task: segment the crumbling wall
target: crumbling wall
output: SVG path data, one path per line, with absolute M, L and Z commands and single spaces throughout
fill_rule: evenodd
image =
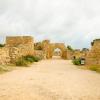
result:
M 42 59 L 46 59 L 46 57 L 45 53 L 41 50 L 35 50 L 34 53 L 34 55 Z
M 1 50 L 0 54 L 1 52 L 0 58 L 2 58 L 1 61 L 2 62 L 6 64 L 6 59 L 7 61 L 7 62 L 11 63 L 15 63 L 17 59 L 23 56 L 28 55 L 34 55 L 34 46 L 33 37 L 29 36 L 19 36 L 15 37 L 6 37 L 6 44 L 5 48 L 7 49 L 1 49 Z M 9 57 L 9 61 L 8 59 Z M 1 62 L 0 64 L 2 64 Z
M 67 51 L 67 58 L 68 60 L 72 60 L 74 56 L 74 51 L 68 50 Z
M 0 65 L 10 64 L 8 63 L 10 63 L 9 50 L 8 48 L 2 47 L 4 48 L 0 48 Z
M 87 55 L 86 60 L 86 64 L 89 65 L 100 65 L 100 39 L 97 39 L 92 42 L 92 46 L 91 49 Z
M 33 37 L 29 36 L 14 36 L 16 37 L 12 36 L 8 36 L 10 37 L 6 37 L 6 46 L 11 47 L 17 47 L 15 46 L 30 44 L 28 45 L 33 44 Z
M 15 63 L 17 59 L 18 60 L 20 57 L 24 56 L 29 55 L 34 55 L 34 45 L 33 47 L 30 45 L 20 45 L 16 47 L 10 47 L 9 50 L 10 60 L 11 58 L 11 63 Z

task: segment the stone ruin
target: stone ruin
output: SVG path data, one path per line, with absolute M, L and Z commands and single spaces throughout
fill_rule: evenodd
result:
M 82 57 L 86 59 L 86 64 L 89 65 L 100 65 L 100 39 L 97 39 L 92 42 L 92 46 L 90 51 L 86 49 L 80 50 L 76 50 L 72 51 L 68 50 L 64 43 L 50 43 L 50 41 L 49 40 L 45 40 L 41 42 L 35 43 L 34 42 L 34 41 L 33 37 L 29 36 L 18 36 L 14 37 L 6 37 L 6 43 L 5 47 L 0 48 L 0 64 L 5 65 L 5 64 L 14 63 L 21 57 L 23 56 L 30 55 L 37 56 L 43 59 L 51 59 L 53 57 L 54 51 L 54 50 L 58 48 L 59 49 L 60 49 L 62 53 L 61 54 L 62 59 L 67 59 L 69 60 L 73 59 L 74 55 L 77 59 L 78 58 Z
M 91 49 L 87 55 L 86 60 L 86 64 L 89 65 L 100 65 L 100 39 L 98 39 L 94 40 L 91 44 L 92 45 Z
M 50 43 L 50 41 L 49 40 L 45 40 L 41 42 L 35 44 L 35 49 L 38 50 L 36 49 L 40 50 L 41 49 L 44 53 L 44 57 L 45 59 L 49 59 L 52 58 L 53 54 L 54 54 L 54 50 L 58 48 L 59 49 L 60 49 L 62 53 L 61 57 L 64 59 L 67 59 L 67 50 L 65 45 L 63 44 L 65 43 Z
M 34 45 L 33 38 L 30 36 L 17 36 L 15 37 L 6 37 L 6 43 L 5 47 L 1 48 L 0 49 L 1 53 L 0 51 L 0 60 L 1 58 L 0 63 L 1 64 L 15 63 L 17 59 L 23 56 L 28 55 L 34 55 Z
M 55 49 L 58 48 L 60 49 L 62 53 L 61 57 L 64 59 L 67 59 L 67 51 L 66 46 L 62 43 L 50 43 L 50 41 L 49 40 L 45 40 L 41 42 L 37 43 L 34 43 L 33 37 L 29 36 L 14 36 L 16 37 L 12 36 L 14 37 L 6 37 L 6 41 L 5 45 L 6 43 L 5 47 L 0 48 L 0 64 L 4 64 L 15 63 L 20 57 L 28 55 L 34 55 L 39 57 L 43 59 L 48 59 L 52 58 L 53 54 Z
M 79 50 L 81 49 L 76 49 L 75 51 L 74 49 L 72 56 L 76 58 L 76 59 L 79 58 L 86 58 L 87 55 L 89 51 L 88 49 Z

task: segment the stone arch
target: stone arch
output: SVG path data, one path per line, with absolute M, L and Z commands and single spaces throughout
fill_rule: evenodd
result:
M 61 57 L 64 59 L 67 59 L 67 51 L 66 47 L 64 43 L 50 43 L 50 41 L 49 40 L 45 40 L 42 42 L 42 46 L 45 56 L 46 59 L 49 59 L 53 57 L 53 53 L 56 48 L 59 48 L 60 49 L 62 53 Z
M 65 47 L 64 43 L 53 43 L 55 44 L 51 44 L 52 49 L 51 54 L 51 58 L 52 58 L 54 50 L 58 48 L 59 49 L 60 49 L 62 53 L 61 57 L 64 59 L 66 59 L 67 55 L 66 45 Z

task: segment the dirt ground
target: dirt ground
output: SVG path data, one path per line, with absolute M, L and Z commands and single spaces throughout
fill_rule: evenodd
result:
M 33 64 L 32 67 L 24 68 L 17 68 L 17 69 L 7 73 L 0 75 L 0 100 L 100 100 L 100 74 L 87 70 L 78 69 L 76 66 L 72 65 L 71 61 L 64 60 L 58 59 L 53 59 L 51 60 L 45 60 L 41 61 L 38 63 Z

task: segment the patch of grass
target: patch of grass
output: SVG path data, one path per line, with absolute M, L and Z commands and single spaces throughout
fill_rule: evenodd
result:
M 93 66 L 83 66 L 79 67 L 81 66 L 77 67 L 77 68 L 81 69 L 94 71 L 100 73 L 100 66 L 96 66 L 92 65 Z
M 99 73 L 100 73 L 100 66 L 88 66 L 87 68 L 90 70 L 95 71 Z

